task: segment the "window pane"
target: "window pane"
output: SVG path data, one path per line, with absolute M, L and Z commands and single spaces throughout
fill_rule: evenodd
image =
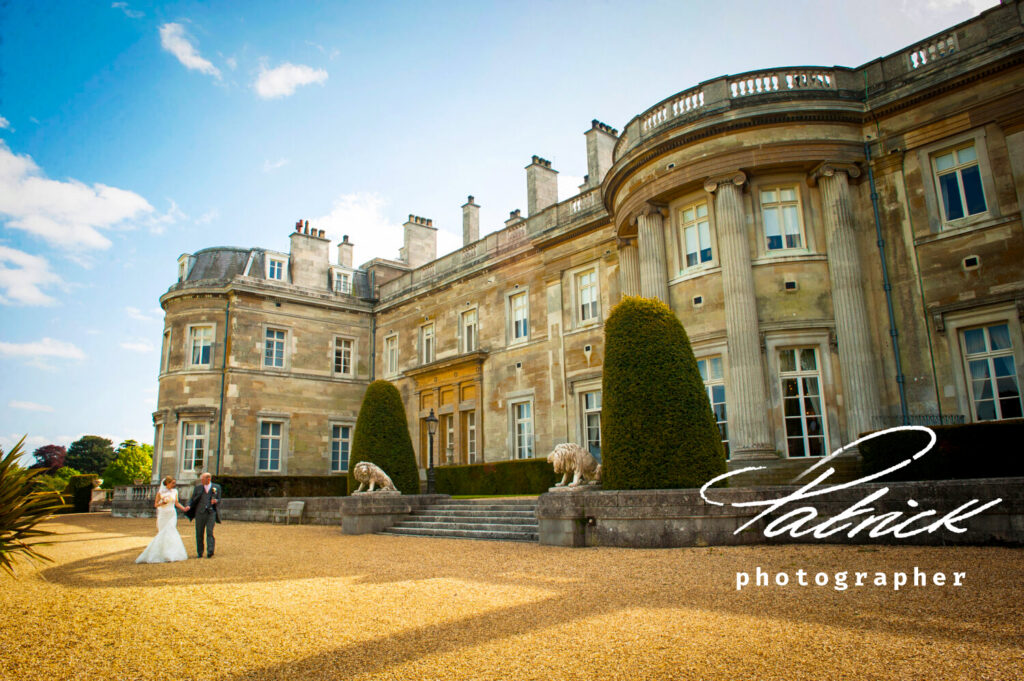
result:
M 992 360 L 995 376 L 1000 377 L 1015 377 L 1015 369 L 1013 361 L 1013 356 L 1009 355 L 1003 355 L 1005 356 L 993 357 Z
M 712 401 L 716 403 L 725 403 L 725 390 L 723 385 L 716 385 L 712 387 Z
M 992 420 L 996 419 L 996 415 L 994 402 L 989 400 L 987 401 L 982 401 L 976 402 L 977 417 L 979 421 Z
M 818 385 L 818 378 L 804 378 L 803 381 L 804 394 L 809 395 L 815 396 L 819 394 Z
M 793 188 L 784 188 L 780 190 L 780 201 L 796 201 L 796 190 Z
M 774 203 L 776 200 L 776 194 L 775 190 L 766 190 L 761 192 L 761 199 L 762 203 Z
M 703 204 L 698 205 L 696 209 L 696 213 L 698 218 L 702 218 L 707 216 L 708 212 L 708 208 L 706 203 L 701 203 Z
M 786 372 L 795 371 L 796 367 L 795 356 L 795 350 L 784 350 L 780 352 L 780 371 Z
M 963 164 L 975 161 L 977 157 L 975 149 L 972 144 L 972 146 L 961 149 L 956 152 L 958 163 Z
M 976 165 L 971 167 L 965 168 L 960 171 L 967 207 L 967 215 L 973 215 L 984 212 L 986 208 L 979 167 Z
M 797 417 L 801 415 L 800 400 L 798 397 L 789 397 L 784 400 L 784 412 L 786 417 Z
M 682 218 L 684 223 L 688 223 L 693 221 L 695 216 L 694 210 L 691 206 L 691 208 L 684 209 Z
M 986 379 L 980 380 L 972 381 L 972 385 L 975 399 L 991 399 L 993 396 L 991 380 Z
M 803 446 L 803 438 L 787 438 L 787 445 L 788 455 L 791 457 L 801 457 L 806 455 Z
M 952 152 L 936 157 L 935 164 L 936 169 L 941 172 L 952 168 L 955 164 L 953 154 Z
M 804 413 L 808 416 L 816 416 L 820 415 L 820 404 L 817 398 L 808 397 L 804 399 Z M 807 423 L 811 423 L 809 419 Z
M 984 360 L 974 360 L 969 362 L 969 369 L 972 379 L 988 379 L 990 375 L 988 361 L 983 359 Z
M 801 370 L 806 371 L 812 371 L 817 369 L 816 360 L 816 352 L 812 349 L 801 349 L 800 354 Z
M 715 357 L 710 360 L 711 371 L 711 375 L 712 379 L 722 379 L 723 375 L 722 370 L 722 361 L 720 357 Z
M 984 329 L 971 329 L 964 332 L 964 337 L 967 355 L 981 353 L 986 351 L 984 333 Z
M 808 454 L 811 456 L 824 456 L 825 452 L 823 442 L 823 438 L 819 437 L 814 437 L 809 439 L 808 444 Z
M 1019 395 L 1016 377 L 1007 377 L 997 379 L 997 390 L 999 398 L 1015 398 Z
M 1001 415 L 1003 419 L 1018 418 L 1022 416 L 1022 407 L 1020 397 L 1015 398 L 1001 399 L 1000 404 L 1002 413 Z
M 964 217 L 964 213 L 958 186 L 956 172 L 939 176 L 939 181 L 943 198 L 943 203 L 947 220 L 954 220 Z
M 697 361 L 698 369 L 702 381 L 707 382 L 707 360 L 702 359 Z
M 782 248 L 782 240 L 778 216 L 777 209 L 766 209 L 763 213 L 765 228 L 765 232 L 767 239 L 768 249 L 773 250 Z
M 798 383 L 797 379 L 785 379 L 783 382 L 783 394 L 787 397 L 794 397 L 798 395 Z
M 988 327 L 988 332 L 992 350 L 1000 350 L 1011 348 L 1011 343 L 1007 324 L 1002 324 Z

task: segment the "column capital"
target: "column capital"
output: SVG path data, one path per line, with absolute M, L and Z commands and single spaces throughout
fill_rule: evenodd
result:
M 618 237 L 617 240 L 617 247 L 622 248 L 632 246 L 636 246 L 637 237 Z
M 644 216 L 649 216 L 657 214 L 664 218 L 668 218 L 668 208 L 666 204 L 654 202 L 648 202 L 637 212 L 637 217 Z
M 858 178 L 861 174 L 861 170 L 856 164 L 830 161 L 824 161 L 817 166 L 809 173 L 807 181 L 809 186 L 815 186 L 821 177 L 832 177 L 838 172 L 846 173 L 850 180 Z
M 721 185 L 730 184 L 740 187 L 747 182 L 747 176 L 743 171 L 738 170 L 719 176 L 708 178 L 704 183 L 704 190 L 710 193 L 714 193 Z

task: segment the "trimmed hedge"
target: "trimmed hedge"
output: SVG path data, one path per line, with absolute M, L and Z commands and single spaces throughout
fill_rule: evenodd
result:
M 95 481 L 100 477 L 94 474 L 82 474 L 73 476 L 69 480 L 61 495 L 68 507 L 62 511 L 68 513 L 88 513 Z
M 670 308 L 659 300 L 626 296 L 612 311 L 605 325 L 605 353 L 602 390 L 602 483 L 605 490 L 697 488 L 726 471 L 726 461 L 719 431 L 685 330 Z
M 418 469 L 406 419 L 404 406 L 398 389 L 388 381 L 378 379 L 369 385 L 363 399 L 355 426 L 348 469 L 352 471 L 359 462 L 368 461 L 377 465 L 389 476 L 397 489 L 404 494 L 420 494 L 420 485 Z M 349 481 L 349 493 L 358 488 L 359 483 L 352 475 Z
M 437 493 L 455 495 L 512 495 L 516 494 L 529 495 L 544 493 L 558 481 L 559 477 L 554 473 L 552 465 L 542 458 L 515 460 L 456 466 L 435 467 L 435 482 Z
M 332 475 L 330 476 L 217 476 L 214 481 L 221 486 L 224 498 L 304 497 L 331 497 L 347 495 L 347 475 Z M 186 499 L 181 503 L 187 503 Z
M 936 434 L 937 440 L 933 449 L 916 461 L 879 479 L 881 481 L 906 481 L 1014 477 L 1024 476 L 1024 458 L 1020 453 L 1021 443 L 1024 439 L 1024 419 L 930 427 Z M 920 431 L 901 431 L 877 437 L 859 445 L 865 475 L 881 471 L 903 461 L 922 449 L 929 441 L 928 435 Z

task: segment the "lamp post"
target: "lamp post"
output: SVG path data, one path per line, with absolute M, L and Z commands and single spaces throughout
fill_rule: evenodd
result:
M 427 482 L 427 494 L 435 494 L 435 477 L 433 459 L 433 448 L 434 436 L 436 432 L 438 423 L 438 418 L 434 415 L 434 411 L 432 408 L 425 420 L 428 428 L 428 459 Z

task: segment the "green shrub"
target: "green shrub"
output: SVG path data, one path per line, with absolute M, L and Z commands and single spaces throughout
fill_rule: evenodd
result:
M 34 478 L 33 481 L 38 491 L 50 491 L 61 493 L 66 488 L 70 478 L 77 475 L 81 475 L 81 472 L 69 467 L 65 466 L 60 468 L 50 470 Z
M 605 325 L 605 353 L 602 391 L 602 482 L 605 489 L 691 488 L 700 486 L 727 469 L 720 434 L 685 330 L 668 306 L 657 300 L 626 296 L 612 311 Z
M 62 494 L 66 503 L 71 505 L 64 511 L 71 513 L 83 513 L 88 512 L 95 481 L 98 480 L 98 476 L 94 474 L 82 474 L 73 476 L 69 479 L 68 484 L 65 488 Z
M 1014 477 L 1024 476 L 1024 458 L 1020 454 L 1020 444 L 1024 439 L 1024 418 L 1014 420 L 930 427 L 938 438 L 933 449 L 910 464 L 879 479 L 881 481 L 906 481 Z M 865 475 L 878 472 L 904 461 L 925 447 L 930 438 L 923 431 L 899 431 L 877 437 L 859 445 Z
M 224 498 L 290 497 L 320 497 L 343 496 L 347 495 L 347 476 L 343 475 L 324 476 L 217 476 L 214 481 L 221 486 Z
M 544 459 L 525 459 L 456 466 L 447 466 L 435 468 L 436 489 L 438 493 L 454 495 L 530 495 L 544 493 L 558 481 L 559 477 L 554 473 L 552 465 Z
M 405 494 L 416 494 L 420 493 L 419 476 L 412 443 L 408 429 L 402 399 L 396 387 L 388 381 L 378 380 L 369 385 L 363 399 L 355 427 L 349 464 L 350 472 L 361 460 L 374 463 L 387 473 L 398 490 Z M 359 483 L 350 475 L 349 491 L 356 489 Z

